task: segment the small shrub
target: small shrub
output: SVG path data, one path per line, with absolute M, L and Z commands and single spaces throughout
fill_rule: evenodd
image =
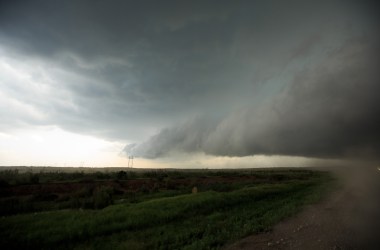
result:
M 144 183 L 139 189 L 139 192 L 146 194 L 149 193 L 150 190 L 149 189 Z
M 113 188 L 109 187 L 101 186 L 101 187 L 94 190 L 93 196 L 94 208 L 96 209 L 100 209 L 105 207 L 113 203 L 112 195 L 113 193 Z
M 31 184 L 38 184 L 39 182 L 39 175 L 37 174 L 30 174 L 29 179 Z

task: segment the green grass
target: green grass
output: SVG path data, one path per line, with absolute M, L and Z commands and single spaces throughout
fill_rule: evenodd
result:
M 304 179 L 293 180 L 282 183 L 260 184 L 253 186 L 243 186 L 228 192 L 207 191 L 194 194 L 188 194 L 166 197 L 152 196 L 150 200 L 145 200 L 138 203 L 130 203 L 113 205 L 101 210 L 66 210 L 17 215 L 0 218 L 0 244 L 10 249 L 49 249 L 54 248 L 73 249 L 215 249 L 250 234 L 270 230 L 274 224 L 300 210 L 303 205 L 317 201 L 326 191 L 331 178 L 324 173 L 316 173 Z

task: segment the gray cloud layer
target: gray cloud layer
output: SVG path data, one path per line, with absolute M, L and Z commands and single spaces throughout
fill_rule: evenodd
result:
M 45 0 L 0 2 L 0 116 L 5 118 L 0 125 L 1 132 L 9 132 L 15 129 L 54 125 L 73 132 L 96 135 L 107 139 L 137 142 L 126 147 L 125 152 L 152 158 L 162 156 L 172 151 L 201 152 L 218 155 L 280 154 L 324 156 L 340 155 L 357 148 L 378 151 L 376 130 L 378 111 L 376 93 L 378 86 L 376 47 L 378 40 L 378 4 L 371 1 L 119 1 L 49 1 Z
M 159 157 L 173 151 L 198 152 L 204 152 L 209 154 L 231 156 L 244 156 L 258 154 L 297 155 L 319 157 L 340 157 L 349 155 L 378 157 L 380 152 L 380 108 L 379 103 L 380 84 L 378 48 L 378 44 L 373 44 L 364 39 L 350 40 L 341 48 L 333 52 L 324 60 L 313 68 L 301 71 L 295 75 L 293 82 L 288 86 L 277 96 L 270 101 L 259 107 L 249 107 L 233 113 L 211 127 L 201 119 L 176 127 L 165 129 L 142 144 L 136 145 L 130 145 L 125 148 L 125 153 L 141 155 L 145 157 Z

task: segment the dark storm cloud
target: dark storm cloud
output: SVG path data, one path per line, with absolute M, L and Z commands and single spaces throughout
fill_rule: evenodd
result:
M 110 1 L 58 1 L 37 0 L 33 1 L 1 1 L 0 7 L 0 116 L 8 118 L 0 126 L 2 132 L 18 128 L 55 125 L 71 131 L 125 141 L 136 141 L 126 151 L 150 157 L 158 157 L 175 150 L 190 152 L 199 151 L 219 155 L 281 154 L 326 156 L 340 154 L 350 148 L 377 147 L 364 132 L 345 140 L 344 133 L 362 128 L 369 132 L 377 121 L 370 121 L 371 115 L 376 115 L 376 99 L 370 94 L 361 96 L 355 91 L 354 82 L 362 82 L 363 93 L 374 93 L 377 89 L 375 71 L 375 50 L 370 43 L 377 35 L 378 14 L 377 5 L 369 1 Z M 354 37 L 363 37 L 369 34 L 369 41 L 345 42 Z M 326 108 L 337 100 L 341 100 L 335 111 Z M 331 144 L 324 146 L 321 138 L 332 137 Z M 307 112 L 299 107 L 299 102 L 310 107 Z M 333 64 L 327 71 L 322 66 L 333 62 L 342 66 Z M 356 115 L 350 116 L 345 110 L 357 110 Z M 364 51 L 356 51 L 352 44 L 357 44 Z M 299 131 L 303 136 L 293 137 L 293 131 Z M 333 126 L 337 121 L 343 127 L 339 130 Z M 338 57 L 356 54 L 348 60 Z M 360 68 L 361 63 L 367 63 L 370 67 Z M 355 77 L 343 78 L 356 71 Z M 294 145 L 285 147 L 289 141 L 295 141 Z M 368 125 L 360 127 L 360 120 Z M 141 143 L 145 139 L 152 134 L 156 135 Z M 312 134 L 307 136 L 307 126 Z M 342 50 L 328 55 L 338 48 Z
M 360 157 L 378 157 L 380 153 L 380 116 L 379 95 L 380 91 L 379 58 L 377 54 L 379 50 L 378 44 L 363 38 L 349 41 L 340 48 L 330 53 L 328 57 L 314 68 L 301 71 L 295 75 L 293 82 L 271 101 L 259 107 L 249 107 L 231 114 L 213 127 L 204 128 L 204 122 L 194 122 L 181 126 L 163 130 L 157 135 L 140 145 L 127 146 L 125 152 L 131 154 L 142 155 L 146 157 L 159 157 L 173 151 L 180 151 L 203 152 L 214 155 L 235 156 L 243 156 L 259 154 L 294 155 L 298 156 L 331 157 L 353 156 Z
M 148 130 L 167 123 L 197 109 L 196 103 L 218 92 L 213 90 L 216 84 L 227 86 L 240 65 L 222 59 L 218 51 L 225 48 L 232 41 L 225 33 L 232 30 L 231 24 L 223 25 L 230 11 L 235 8 L 229 3 L 224 4 L 220 1 L 215 7 L 213 2 L 187 2 L 167 1 L 163 2 L 149 1 L 134 2 L 122 1 L 14 1 L 2 5 L 0 17 L 1 32 L 0 39 L 5 48 L 20 57 L 19 61 L 26 60 L 22 56 L 35 59 L 28 64 L 34 70 L 39 59 L 45 72 L 55 83 L 54 89 L 66 90 L 66 97 L 77 109 L 70 111 L 55 101 L 59 96 L 44 97 L 46 102 L 33 100 L 30 90 L 23 91 L 20 83 L 17 96 L 45 113 L 62 127 L 88 132 L 92 130 L 109 135 L 131 139 L 143 138 Z M 11 80 L 3 79 L 6 85 L 16 85 Z M 214 76 L 220 69 L 227 72 L 223 75 Z M 229 77 L 227 71 L 232 73 Z
M 178 152 L 200 152 L 204 150 L 205 141 L 215 129 L 215 127 L 218 123 L 218 118 L 210 119 L 210 117 L 194 117 L 178 126 L 163 129 L 158 134 L 153 136 L 146 141 L 140 144 L 130 144 L 125 147 L 122 154 L 141 156 L 147 158 L 155 158 Z

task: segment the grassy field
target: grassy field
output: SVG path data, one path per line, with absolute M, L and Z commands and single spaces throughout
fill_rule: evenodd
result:
M 303 205 L 318 201 L 332 183 L 332 177 L 325 172 L 305 170 L 267 170 L 213 171 L 209 170 L 187 171 L 151 171 L 138 172 L 122 171 L 107 173 L 107 177 L 89 173 L 84 173 L 77 175 L 57 173 L 0 173 L 2 184 L 2 201 L 4 205 L 9 200 L 23 199 L 19 203 L 28 209 L 19 209 L 17 213 L 4 209 L 0 222 L 0 245 L 9 249 L 171 249 L 216 249 L 250 234 L 270 230 L 274 224 L 300 210 Z M 52 197 L 45 200 L 34 199 L 29 197 L 35 195 L 27 192 L 28 188 L 34 190 L 40 190 L 39 196 Z M 61 204 L 77 199 L 70 208 Z M 21 183 L 17 178 L 30 179 Z M 38 176 L 38 184 L 33 178 L 34 174 Z M 198 192 L 191 192 L 195 186 Z M 78 192 L 86 193 L 78 197 Z M 65 200 L 61 196 L 70 197 Z M 34 204 L 27 207 L 28 202 Z

